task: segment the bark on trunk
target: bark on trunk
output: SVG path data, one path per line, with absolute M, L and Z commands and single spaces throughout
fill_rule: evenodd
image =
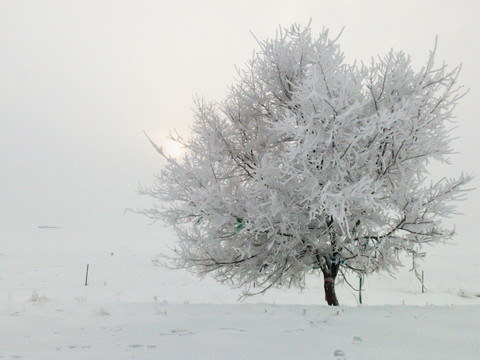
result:
M 338 250 L 336 242 L 336 236 L 335 231 L 333 227 L 334 223 L 334 219 L 333 216 L 328 216 L 326 219 L 326 223 L 330 237 L 331 245 L 332 246 L 331 251 L 327 256 L 324 256 L 324 264 L 321 265 L 321 269 L 323 273 L 324 277 L 324 281 L 325 299 L 329 306 L 339 306 L 335 291 L 335 279 L 337 275 L 341 265 L 341 261 L 342 257 Z
M 335 289 L 335 280 L 331 278 L 325 278 L 324 281 L 325 299 L 329 306 L 339 306 L 339 303 L 336 296 Z

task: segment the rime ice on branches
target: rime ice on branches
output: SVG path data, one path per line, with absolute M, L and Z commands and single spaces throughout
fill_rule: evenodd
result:
M 182 159 L 172 158 L 156 147 L 167 162 L 152 186 L 142 188 L 141 192 L 158 199 L 158 207 L 143 212 L 154 219 L 161 219 L 177 229 L 178 238 L 173 265 L 203 275 L 211 273 L 218 281 L 245 288 L 245 294 L 255 294 L 279 285 L 303 287 L 308 271 L 323 274 L 328 305 L 339 305 L 335 293 L 335 281 L 349 273 L 363 275 L 382 270 L 392 271 L 399 263 L 399 254 L 406 253 L 416 258 L 423 244 L 445 240 L 452 236 L 452 230 L 442 227 L 442 219 L 454 212 L 452 201 L 461 199 L 468 176 L 430 183 L 426 165 L 433 159 L 445 162 L 452 151 L 450 147 L 451 138 L 446 123 L 452 119 L 452 111 L 464 93 L 457 84 L 459 68 L 434 67 L 434 49 L 425 66 L 417 72 L 412 68 L 409 57 L 402 52 L 391 52 L 368 65 L 346 64 L 337 41 L 330 38 L 327 30 L 312 38 L 310 27 L 295 26 L 278 30 L 276 38 L 258 42 L 260 49 L 238 74 L 238 81 L 232 85 L 225 100 L 217 102 L 196 101 L 192 136 L 187 139 L 172 135 L 187 151 Z

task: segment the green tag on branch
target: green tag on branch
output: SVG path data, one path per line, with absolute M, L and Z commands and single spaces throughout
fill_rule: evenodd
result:
M 236 217 L 237 224 L 235 228 L 238 231 L 242 230 L 244 227 L 243 219 L 237 218 Z

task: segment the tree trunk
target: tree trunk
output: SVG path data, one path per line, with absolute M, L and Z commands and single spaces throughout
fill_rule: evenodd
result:
M 331 215 L 326 218 L 326 223 L 330 237 L 332 248 L 330 253 L 326 256 L 324 258 L 325 263 L 321 265 L 321 269 L 323 273 L 324 277 L 324 281 L 325 299 L 329 306 L 339 306 L 335 291 L 335 279 L 337 275 L 341 265 L 341 255 L 338 251 L 336 243 L 336 235 L 334 229 L 333 230 L 334 219 Z
M 329 306 L 339 306 L 339 303 L 336 296 L 335 289 L 335 281 L 334 279 L 325 277 L 324 280 L 325 299 Z

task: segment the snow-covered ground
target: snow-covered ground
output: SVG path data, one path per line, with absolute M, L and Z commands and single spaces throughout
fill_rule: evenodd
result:
M 337 286 L 342 308 L 330 308 L 324 305 L 321 279 L 312 276 L 308 281 L 308 287 L 302 294 L 294 289 L 275 289 L 263 296 L 250 298 L 242 303 L 236 301 L 242 292 L 218 285 L 211 278 L 200 281 L 188 273 L 154 266 L 153 258 L 163 249 L 162 241 L 171 244 L 172 233 L 157 226 L 138 226 L 107 235 L 88 229 L 32 229 L 1 234 L 0 263 L 0 359 L 342 359 L 478 359 L 480 308 L 479 265 L 472 253 L 465 254 L 465 248 L 472 249 L 472 244 L 432 248 L 424 265 L 427 293 L 421 294 L 421 286 L 407 267 L 401 269 L 396 280 L 386 275 L 378 275 L 367 279 L 363 296 L 364 305 L 359 307 L 357 294 L 346 284 Z M 84 285 L 87 263 L 89 267 L 88 287 Z M 355 286 L 359 281 L 350 279 Z
M 157 303 L 120 303 L 94 304 L 80 301 L 76 304 L 66 304 L 38 299 L 28 304 L 24 304 L 20 312 L 2 315 L 0 359 L 182 359 L 249 359 L 435 359 L 478 359 L 478 346 L 480 339 L 478 330 L 479 306 L 437 307 L 386 306 L 378 307 L 347 307 L 339 309 L 315 306 L 249 304 L 245 305 L 207 305 L 191 304 L 176 305 Z

